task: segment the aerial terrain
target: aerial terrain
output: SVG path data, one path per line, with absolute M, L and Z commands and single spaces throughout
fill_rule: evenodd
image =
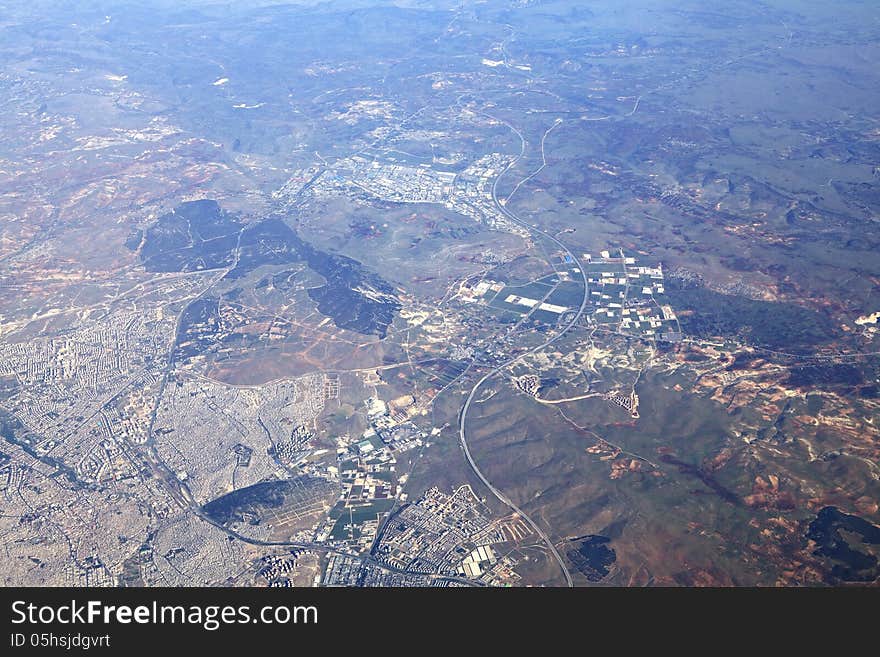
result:
M 272 1 L 0 0 L 0 584 L 7 586 L 832 586 L 877 584 L 880 568 L 880 4 L 786 0 L 384 0 Z

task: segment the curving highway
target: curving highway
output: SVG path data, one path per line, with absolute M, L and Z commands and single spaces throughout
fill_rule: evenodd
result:
M 511 221 L 535 235 L 548 240 L 560 248 L 570 259 L 580 272 L 583 280 L 584 292 L 580 306 L 574 316 L 554 335 L 541 344 L 501 364 L 479 379 L 470 392 L 465 402 L 459 417 L 459 440 L 467 463 L 476 476 L 496 498 L 524 519 L 545 544 L 560 568 L 568 586 L 573 587 L 572 578 L 563 558 L 553 542 L 544 530 L 529 516 L 501 491 L 493 485 L 479 467 L 474 459 L 467 442 L 466 427 L 467 415 L 477 393 L 484 383 L 528 355 L 541 351 L 561 338 L 581 320 L 588 302 L 588 289 L 587 276 L 578 258 L 566 245 L 554 236 L 523 221 L 499 202 L 497 195 L 497 187 L 500 180 L 509 170 L 519 162 L 525 150 L 525 140 L 521 133 L 510 124 L 495 117 L 490 117 L 503 123 L 519 136 L 522 143 L 521 153 L 495 179 L 492 189 L 493 201 L 497 209 Z M 558 119 L 554 127 L 562 121 Z

